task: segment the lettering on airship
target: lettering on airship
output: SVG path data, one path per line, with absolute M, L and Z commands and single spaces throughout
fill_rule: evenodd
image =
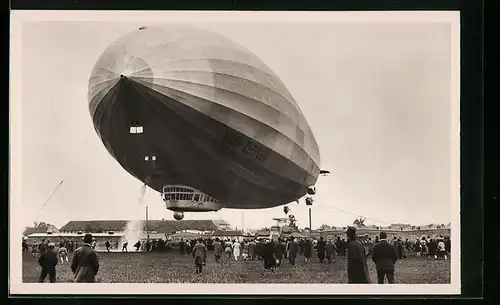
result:
M 245 139 L 241 134 L 233 133 L 228 131 L 224 134 L 223 141 L 233 148 L 241 151 L 247 155 L 259 161 L 265 161 L 267 158 L 267 154 L 266 150 L 254 141 L 248 138 Z
M 249 155 L 260 161 L 264 161 L 267 157 L 266 151 L 255 143 L 249 140 L 248 140 L 246 144 L 243 149 L 243 153 L 244 152 Z

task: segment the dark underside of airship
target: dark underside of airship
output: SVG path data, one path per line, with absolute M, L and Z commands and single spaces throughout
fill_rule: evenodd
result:
M 307 187 L 315 183 L 319 169 L 315 168 L 308 172 L 280 154 L 209 116 L 155 90 L 130 77 L 122 77 L 98 103 L 93 116 L 94 126 L 110 154 L 132 175 L 160 193 L 164 185 L 178 184 L 193 187 L 221 201 L 226 208 L 266 208 L 286 204 L 306 195 Z M 132 126 L 141 126 L 141 133 L 130 133 Z M 221 105 L 210 110 L 221 112 L 228 111 Z

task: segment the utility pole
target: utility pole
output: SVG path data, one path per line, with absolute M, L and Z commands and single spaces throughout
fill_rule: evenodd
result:
M 311 208 L 309 208 L 309 230 L 312 231 L 312 227 L 311 216 L 312 211 L 311 213 Z
M 244 212 L 242 212 L 242 232 L 244 232 Z
M 148 217 L 148 207 L 146 204 L 146 226 L 147 240 L 149 240 L 149 232 Z

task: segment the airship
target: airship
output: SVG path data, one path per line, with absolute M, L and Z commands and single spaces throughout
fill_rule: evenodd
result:
M 95 131 L 111 156 L 131 175 L 159 193 L 167 208 L 174 212 L 174 219 L 183 219 L 185 212 L 198 212 L 217 211 L 223 208 L 238 209 L 258 209 L 274 207 L 297 201 L 307 194 L 315 193 L 314 186 L 320 173 L 320 155 L 317 142 L 298 104 L 278 76 L 254 54 L 241 45 L 215 32 L 191 26 L 171 25 L 167 26 L 143 26 L 123 36 L 107 47 L 98 59 L 90 75 L 88 90 L 88 104 Z

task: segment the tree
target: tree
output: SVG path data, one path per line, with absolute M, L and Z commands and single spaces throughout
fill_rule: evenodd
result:
M 324 230 L 330 229 L 333 227 L 330 227 L 330 226 L 326 224 L 322 224 L 319 228 L 319 230 L 325 231 Z
M 44 233 L 48 231 L 52 226 L 50 223 L 40 222 L 34 222 L 33 226 L 25 227 L 23 234 L 25 236 L 29 235 L 33 233 Z

